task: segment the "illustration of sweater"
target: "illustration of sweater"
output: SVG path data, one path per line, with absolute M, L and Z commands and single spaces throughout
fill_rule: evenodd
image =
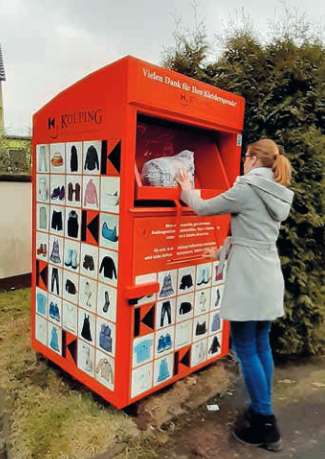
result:
M 87 151 L 85 163 L 84 168 L 86 170 L 91 170 L 91 171 L 95 169 L 99 170 L 99 163 L 97 151 L 95 147 L 91 145 L 88 149 Z
M 114 383 L 113 382 L 113 370 L 111 365 L 109 361 L 105 358 L 101 358 L 98 363 L 96 367 L 96 372 L 97 374 L 100 373 L 100 376 L 108 382 Z
M 97 208 L 98 207 L 98 203 L 97 192 L 96 187 L 92 179 L 90 179 L 86 187 L 84 199 L 84 206 L 87 206 L 87 204 L 95 204 Z
M 103 275 L 108 278 L 113 279 L 113 275 L 117 280 L 117 276 L 116 269 L 114 261 L 111 257 L 107 256 L 105 256 L 102 261 L 101 264 L 99 272 L 100 274 L 103 270 Z

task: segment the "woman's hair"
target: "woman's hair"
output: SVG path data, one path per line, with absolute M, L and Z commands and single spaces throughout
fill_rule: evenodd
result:
M 267 167 L 272 169 L 274 178 L 276 181 L 282 185 L 287 186 L 291 183 L 292 171 L 292 167 L 289 159 L 285 156 L 283 147 L 276 144 L 273 140 L 269 139 L 262 139 L 248 145 L 248 149 L 247 149 L 249 156 L 256 156 L 258 160 L 259 160 L 263 167 Z

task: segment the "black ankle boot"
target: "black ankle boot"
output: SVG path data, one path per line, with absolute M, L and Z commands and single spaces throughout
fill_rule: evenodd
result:
M 264 448 L 270 451 L 276 452 L 282 450 L 281 438 L 276 419 L 274 415 L 263 415 L 256 413 L 249 409 L 247 412 L 245 417 L 248 422 L 247 426 L 235 428 L 232 435 L 240 442 L 255 446 Z

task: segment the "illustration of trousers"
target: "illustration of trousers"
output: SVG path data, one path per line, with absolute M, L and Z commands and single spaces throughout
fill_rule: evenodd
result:
M 47 212 L 46 207 L 40 207 L 39 210 L 39 225 L 40 229 L 47 229 Z
M 51 225 L 52 229 L 54 229 L 58 231 L 61 231 L 63 227 L 62 214 L 62 212 L 60 211 L 56 211 L 54 210 L 52 214 Z
M 165 321 L 165 317 L 167 316 L 167 323 L 170 324 L 171 324 L 171 306 L 170 301 L 166 301 L 162 304 L 160 320 L 160 324 L 161 328 L 163 326 Z
M 54 267 L 52 270 L 51 283 L 51 291 L 53 294 L 54 290 L 54 284 L 55 284 L 57 295 L 59 295 L 59 280 L 58 269 Z

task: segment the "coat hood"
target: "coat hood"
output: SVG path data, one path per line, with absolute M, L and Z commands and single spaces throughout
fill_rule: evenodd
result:
M 273 174 L 271 168 L 260 167 L 262 168 L 255 168 L 246 175 L 239 178 L 239 182 L 247 184 L 250 186 L 263 202 L 271 217 L 276 221 L 280 222 L 285 220 L 288 216 L 292 204 L 294 193 L 286 187 L 276 182 L 273 178 Z

